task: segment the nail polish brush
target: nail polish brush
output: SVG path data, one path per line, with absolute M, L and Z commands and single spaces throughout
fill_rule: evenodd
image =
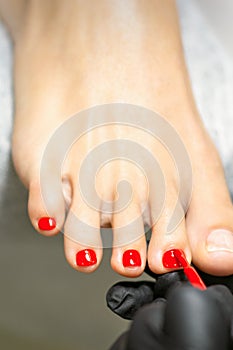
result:
M 163 256 L 163 263 L 164 267 L 169 268 L 178 268 L 183 267 L 184 274 L 185 274 L 188 280 L 191 284 L 194 287 L 203 290 L 207 289 L 204 283 L 200 277 L 195 269 L 189 264 L 183 251 L 179 249 L 172 249 L 167 251 L 166 251 Z
M 184 253 L 180 250 L 176 249 L 174 251 L 174 255 L 175 257 L 178 261 L 181 267 L 182 266 L 184 270 L 184 272 L 187 278 L 192 285 L 194 287 L 202 290 L 206 290 L 207 289 L 204 283 L 201 278 L 198 274 L 196 270 L 189 264 L 186 258 Z

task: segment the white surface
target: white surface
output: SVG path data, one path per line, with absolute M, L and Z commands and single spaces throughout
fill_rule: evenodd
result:
M 221 42 L 206 17 L 206 13 L 202 13 L 198 5 L 193 1 L 178 0 L 180 12 L 183 41 L 187 64 L 192 83 L 195 98 L 205 124 L 220 153 L 225 168 L 228 184 L 232 194 L 233 192 L 233 92 L 233 60 L 226 47 L 225 43 Z
M 213 31 L 216 35 L 219 40 L 223 45 L 225 49 L 230 56 L 233 61 L 233 45 L 232 34 L 233 30 L 232 26 L 233 12 L 233 0 L 195 0 L 198 5 L 204 14 L 207 20 L 211 26 Z

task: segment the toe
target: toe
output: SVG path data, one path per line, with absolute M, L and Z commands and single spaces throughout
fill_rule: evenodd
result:
M 195 265 L 203 271 L 212 275 L 217 275 L 221 276 L 233 274 L 233 207 L 229 192 L 226 183 L 222 166 L 221 161 L 215 147 L 210 148 L 201 142 L 198 157 L 194 167 L 193 180 L 193 190 L 192 199 L 186 216 L 187 232 L 189 239 L 192 252 L 192 258 Z
M 118 213 L 114 214 L 112 219 L 113 237 L 113 248 L 112 252 L 111 265 L 114 271 L 122 275 L 129 277 L 136 277 L 142 274 L 144 270 L 146 262 L 146 242 L 144 230 L 144 225 L 143 221 L 140 206 L 136 203 L 131 203 L 126 209 Z
M 226 196 L 222 196 L 215 197 L 215 201 L 211 201 L 206 192 L 206 197 L 197 199 L 194 197 L 187 216 L 187 230 L 191 247 L 194 264 L 204 272 L 214 275 L 229 275 L 233 274 L 233 207 L 230 198 Z
M 99 266 L 102 259 L 102 248 L 92 247 L 91 247 L 87 245 L 82 245 L 71 239 L 65 235 L 64 238 L 64 249 L 66 258 L 71 267 L 78 271 L 86 273 L 90 273 L 95 271 L 98 267 Z
M 170 226 L 171 222 L 174 212 L 173 206 L 166 204 L 162 214 L 159 219 L 152 227 L 152 233 L 148 249 L 148 264 L 150 269 L 154 272 L 158 274 L 166 273 L 172 269 L 177 269 L 176 265 L 173 266 L 169 264 L 169 268 L 167 264 L 164 265 L 163 257 L 166 251 L 173 249 L 181 249 L 184 253 L 188 261 L 191 262 L 191 253 L 188 238 L 187 239 L 185 220 L 183 210 L 181 207 L 177 207 L 178 212 L 175 213 L 181 217 L 174 226 L 175 227 Z M 154 207 L 153 202 L 151 207 Z
M 100 232 L 100 212 L 88 206 L 83 200 L 79 192 L 75 190 L 73 197 L 72 202 L 66 221 L 64 229 L 64 249 L 66 258 L 69 264 L 75 269 L 82 272 L 89 273 L 97 269 L 101 261 L 103 252 L 102 251 L 102 244 Z
M 47 185 L 47 192 L 42 195 L 41 189 L 39 181 L 32 181 L 29 188 L 28 213 L 33 226 L 38 232 L 44 235 L 54 235 L 58 233 L 62 228 L 64 223 L 65 217 L 65 203 L 63 195 L 61 190 L 56 190 L 51 186 Z M 48 182 L 49 184 L 49 177 Z

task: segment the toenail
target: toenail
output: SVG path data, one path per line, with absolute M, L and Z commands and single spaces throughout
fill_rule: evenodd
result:
M 141 266 L 141 258 L 139 252 L 136 250 L 126 250 L 123 255 L 122 262 L 124 267 L 137 267 Z
M 78 266 L 82 266 L 85 267 L 95 265 L 97 262 L 97 260 L 95 252 L 91 249 L 86 249 L 79 251 L 76 255 L 76 263 Z
M 177 268 L 182 267 L 182 265 L 177 258 L 175 254 L 176 251 L 181 252 L 183 256 L 184 254 L 182 250 L 172 249 L 167 251 L 163 254 L 162 260 L 163 266 L 166 268 Z
M 207 248 L 208 252 L 217 252 L 222 251 L 229 252 L 233 252 L 233 233 L 230 231 L 223 229 L 218 229 L 213 231 L 209 234 L 209 235 L 207 239 Z
M 49 231 L 53 230 L 56 226 L 56 220 L 54 218 L 48 217 L 43 217 L 39 219 L 38 224 L 39 229 L 43 231 Z

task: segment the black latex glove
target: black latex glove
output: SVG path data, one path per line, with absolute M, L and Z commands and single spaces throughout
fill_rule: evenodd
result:
M 108 306 L 113 312 L 126 319 L 132 320 L 136 311 L 142 306 L 149 303 L 158 298 L 166 298 L 168 290 L 178 282 L 187 282 L 187 279 L 183 271 L 184 270 L 174 271 L 166 274 L 158 275 L 150 271 L 148 267 L 146 267 L 145 272 L 155 279 L 155 281 L 143 281 L 137 282 L 129 281 L 119 282 L 112 286 L 107 293 L 106 297 Z M 231 292 L 233 295 L 233 276 L 223 277 L 218 277 L 206 274 L 195 267 L 196 270 L 206 285 L 206 286 L 219 285 L 225 285 Z
M 166 302 L 163 298 L 167 298 L 168 290 L 178 282 L 186 281 L 186 278 L 182 270 L 162 275 L 156 275 L 147 269 L 147 273 L 156 278 L 156 282 L 120 282 L 113 286 L 107 293 L 107 303 L 111 310 L 126 319 L 132 319 L 139 308 L 146 304 L 153 302 L 148 308 L 145 314 L 149 316 L 141 316 L 141 311 L 133 323 L 132 329 L 135 329 L 134 323 L 138 324 L 142 323 L 140 327 L 149 320 L 153 320 L 153 327 L 160 331 L 162 337 L 164 334 L 160 328 L 165 326 L 160 322 L 164 314 L 165 310 L 172 310 L 172 304 L 171 300 Z M 227 277 L 214 277 L 198 271 L 207 286 L 217 284 L 225 284 L 228 288 L 218 286 L 209 288 L 208 291 L 202 292 L 191 287 L 189 289 L 195 293 L 200 293 L 200 304 L 205 299 L 204 305 L 208 305 L 207 310 L 211 309 L 214 315 L 219 315 L 219 308 L 228 315 L 233 315 L 233 304 L 231 292 L 233 292 L 233 276 Z M 134 332 L 132 331 L 123 335 L 113 349 L 120 350 L 129 349 L 125 346 L 130 336 L 128 335 Z M 159 348 L 157 336 L 157 343 L 154 343 L 153 349 L 168 349 L 163 341 Z M 209 293 L 214 294 L 215 303 L 219 305 L 217 309 L 214 307 L 210 307 L 210 302 L 213 305 L 212 297 L 209 298 Z M 146 332 L 140 332 L 143 342 L 148 338 L 149 343 L 151 337 L 146 336 Z M 229 329 L 230 325 L 229 316 L 228 319 L 228 327 L 224 323 L 224 330 Z M 207 340 L 210 335 L 208 332 L 204 332 Z M 198 315 L 195 315 L 195 321 L 198 325 Z M 206 322 L 207 329 L 209 329 L 207 319 L 201 320 Z M 136 345 L 132 345 L 130 349 L 136 349 Z M 217 325 L 220 316 L 216 316 Z M 222 346 L 218 349 L 226 350 Z M 201 348 L 193 347 L 192 349 L 203 349 Z M 146 346 L 140 349 L 147 350 Z M 151 317 L 155 312 L 157 316 Z M 232 348 L 227 345 L 227 350 Z M 189 308 L 194 304 L 191 302 Z M 131 341 L 135 336 L 130 337 Z M 190 311 L 188 307 L 184 309 Z M 220 334 L 217 338 L 221 339 Z M 155 333 L 152 337 L 154 340 Z M 150 330 L 150 327 L 145 328 Z M 218 333 L 214 332 L 215 336 Z M 169 339 L 169 337 L 164 338 Z
M 173 287 L 168 291 L 167 299 L 158 298 L 153 302 L 141 308 L 136 314 L 129 331 L 123 334 L 111 348 L 111 350 L 233 350 L 233 345 L 231 335 L 231 329 L 233 309 L 233 297 L 229 290 L 223 285 L 209 287 L 206 291 L 201 291 L 192 287 L 187 283 L 181 283 L 177 286 Z

